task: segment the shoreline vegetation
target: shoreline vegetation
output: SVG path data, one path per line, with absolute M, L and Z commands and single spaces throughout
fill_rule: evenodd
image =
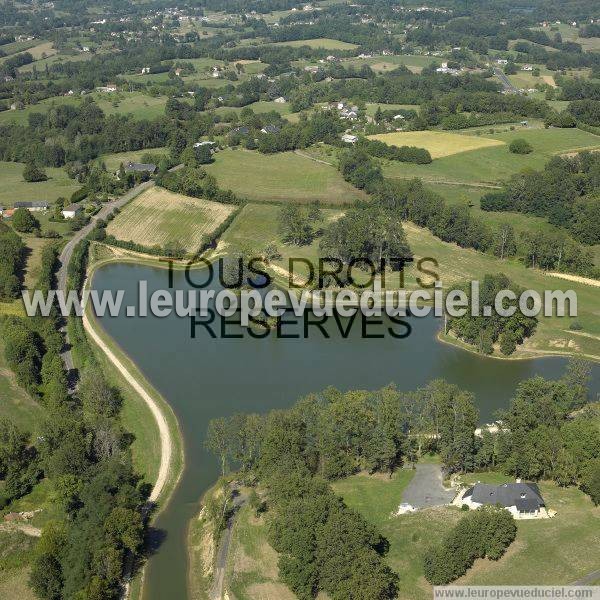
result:
M 158 507 L 152 514 L 152 521 L 168 506 L 185 467 L 184 442 L 177 418 L 171 406 L 152 385 L 134 362 L 104 330 L 95 315 L 88 308 L 83 318 L 83 327 L 93 349 L 105 358 L 105 367 L 112 371 L 111 378 L 124 393 L 125 403 L 129 400 L 131 405 L 137 400 L 137 406 L 131 406 L 131 415 L 125 415 L 126 426 L 137 438 L 142 427 L 148 427 L 147 417 L 153 422 L 152 432 L 145 431 L 140 437 L 144 438 L 144 448 L 133 448 L 134 460 L 142 461 L 142 456 L 155 454 L 152 450 L 159 446 L 160 450 L 158 470 L 150 478 L 148 472 L 152 472 L 152 465 L 146 462 L 144 475 L 152 484 L 152 491 L 148 500 Z M 141 570 L 128 582 L 125 597 L 134 600 L 142 598 L 144 584 L 146 563 Z M 91 286 L 95 271 L 105 263 L 97 262 L 92 259 L 89 263 L 85 287 Z M 140 415 L 146 411 L 148 415 Z
M 537 333 L 527 339 L 525 344 L 518 346 L 514 354 L 510 356 L 503 356 L 497 353 L 482 355 L 472 346 L 452 335 L 444 334 L 441 330 L 436 337 L 439 342 L 451 345 L 462 350 L 492 359 L 511 360 L 527 360 L 555 356 L 560 357 L 581 356 L 595 362 L 600 362 L 600 355 L 580 351 L 576 348 L 569 348 L 563 351 L 557 348 L 546 350 L 534 347 L 530 342 L 536 338 Z M 128 263 L 148 266 L 152 268 L 169 269 L 169 263 L 159 257 L 97 242 L 93 242 L 99 250 L 101 247 L 106 254 L 94 263 L 94 270 L 110 264 L 121 263 Z M 559 273 L 548 273 L 541 270 L 527 269 L 528 273 L 553 279 L 562 279 L 588 288 L 600 285 L 600 280 L 579 277 L 575 280 L 567 274 Z M 277 265 L 271 265 L 268 269 L 273 278 L 274 284 L 285 289 L 290 273 Z M 214 262 L 226 254 L 222 240 L 217 247 L 204 255 L 207 260 Z M 173 270 L 182 271 L 189 265 L 185 260 L 170 259 Z M 205 263 L 190 266 L 193 271 L 205 268 Z M 568 331 L 570 335 L 583 335 L 576 331 Z M 539 320 L 541 326 L 544 321 L 545 316 Z M 596 340 L 596 337 L 590 334 L 590 339 Z

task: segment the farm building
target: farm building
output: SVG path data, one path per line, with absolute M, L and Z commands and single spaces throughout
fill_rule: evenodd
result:
M 152 174 L 156 172 L 157 166 L 153 164 L 136 163 L 132 162 L 129 162 L 124 165 L 125 172 L 133 172 L 148 173 Z
M 358 139 L 359 138 L 355 135 L 349 134 L 346 134 L 342 135 L 341 140 L 346 143 L 349 143 L 354 144 Z
M 83 211 L 82 207 L 77 204 L 72 204 L 62 209 L 62 214 L 65 219 L 70 219 L 74 218 Z
M 473 510 L 485 505 L 500 506 L 506 509 L 517 519 L 547 518 L 549 516 L 538 487 L 535 483 L 528 483 L 519 482 L 494 485 L 478 483 L 474 486 L 466 490 L 462 497 L 461 504 L 466 505 Z
M 14 207 L 15 209 L 19 208 L 23 208 L 33 212 L 48 210 L 49 206 L 48 202 L 42 201 L 26 201 L 24 202 L 15 202 Z

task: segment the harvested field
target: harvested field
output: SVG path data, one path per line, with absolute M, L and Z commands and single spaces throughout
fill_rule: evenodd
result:
M 203 235 L 214 231 L 236 208 L 232 206 L 176 194 L 161 188 L 152 188 L 139 196 L 126 206 L 123 210 L 109 225 L 107 232 L 120 240 L 129 241 L 151 247 L 156 245 L 160 246 L 177 241 L 188 251 L 192 252 L 200 246 Z

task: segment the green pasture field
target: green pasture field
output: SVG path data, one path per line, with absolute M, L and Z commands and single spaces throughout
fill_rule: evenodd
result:
M 534 336 L 517 350 L 516 359 L 551 354 L 581 354 L 600 361 L 600 317 L 597 310 L 598 287 L 588 284 L 583 280 L 569 280 L 558 277 L 551 277 L 540 271 L 527 268 L 517 259 L 501 260 L 493 256 L 441 241 L 427 230 L 408 222 L 403 225 L 416 261 L 405 269 L 403 286 L 409 290 L 418 288 L 416 279 L 420 274 L 415 267 L 419 258 L 432 257 L 439 263 L 436 270 L 446 289 L 468 280 L 481 279 L 487 274 L 504 273 L 516 284 L 526 289 L 533 289 L 542 294 L 547 289 L 573 290 L 578 296 L 578 321 L 582 327 L 582 331 L 570 331 L 569 326 L 574 319 L 567 317 L 548 317 L 540 316 L 538 328 Z M 223 249 L 238 248 L 260 250 L 272 241 L 278 247 L 283 259 L 274 262 L 275 279 L 282 285 L 288 285 L 289 257 L 305 258 L 315 263 L 319 256 L 319 236 L 315 238 L 311 244 L 299 247 L 283 244 L 278 232 L 278 221 L 279 207 L 271 205 L 249 204 L 242 210 L 222 237 Z M 386 288 L 396 289 L 402 285 L 399 274 L 388 274 Z M 324 211 L 324 221 L 317 227 L 322 227 L 340 215 L 342 211 L 331 210 Z M 294 272 L 302 279 L 308 271 L 299 265 Z
M 400 104 L 393 104 L 371 103 L 366 103 L 366 114 L 370 116 L 374 116 L 376 112 L 378 107 L 383 111 L 394 110 L 413 110 L 418 113 L 420 108 L 420 105 Z
M 357 48 L 358 45 L 341 41 L 328 38 L 319 38 L 315 39 L 299 40 L 272 43 L 272 45 L 297 47 L 306 46 L 313 48 L 321 48 L 329 50 L 349 50 Z
M 120 240 L 129 241 L 151 247 L 156 245 L 163 246 L 168 243 L 180 242 L 186 250 L 192 252 L 198 249 L 202 242 L 203 235 L 212 232 L 236 209 L 233 205 L 227 205 L 173 193 L 161 188 L 153 187 L 138 196 L 127 205 L 108 226 L 107 233 Z
M 0 46 L 0 48 L 7 56 L 0 58 L 0 63 L 5 61 L 7 57 L 19 53 L 27 51 L 45 42 L 43 41 L 45 40 L 36 39 L 28 41 L 22 41 L 18 42 L 16 41 Z
M 341 176 L 333 167 L 319 163 L 293 152 L 289 152 L 267 155 L 252 151 L 227 149 L 216 154 L 214 164 L 205 165 L 206 170 L 217 178 L 219 185 L 251 200 L 281 202 L 292 201 L 304 203 L 316 200 L 328 204 L 341 204 L 350 202 L 365 195 L 343 180 Z
M 285 117 L 291 114 L 291 108 L 289 103 L 278 103 L 271 101 L 264 101 L 262 100 L 248 105 L 244 108 L 251 108 L 255 114 L 261 114 L 274 111 Z M 238 114 L 241 112 L 242 108 L 236 107 L 220 106 L 220 107 L 213 109 L 215 113 L 223 115 L 229 113 L 234 112 Z
M 427 149 L 433 159 L 442 158 L 460 153 L 478 150 L 488 147 L 503 145 L 501 141 L 481 136 L 464 135 L 457 133 L 438 131 L 415 131 L 411 132 L 395 132 L 368 136 L 372 139 L 381 141 L 389 145 L 402 146 L 414 146 Z
M 151 120 L 164 115 L 165 106 L 168 98 L 164 96 L 153 97 L 139 92 L 129 92 L 119 91 L 111 93 L 94 92 L 83 97 L 68 96 L 51 98 L 34 105 L 29 105 L 22 110 L 0 112 L 0 124 L 4 122 L 13 122 L 19 124 L 27 124 L 29 113 L 45 113 L 54 106 L 65 104 L 77 106 L 81 104 L 85 98 L 92 98 L 106 115 L 119 114 L 130 114 L 137 119 L 147 119 Z M 187 97 L 184 101 L 191 102 Z
M 427 182 L 442 183 L 447 182 L 469 184 L 496 184 L 525 169 L 541 169 L 553 155 L 590 149 L 600 148 L 600 136 L 576 129 L 556 129 L 524 128 L 518 127 L 513 131 L 505 131 L 501 133 L 488 133 L 491 128 L 483 128 L 482 137 L 503 142 L 504 145 L 479 149 L 438 158 L 428 165 L 418 165 L 388 161 L 384 162 L 383 171 L 387 177 L 404 178 L 420 177 Z M 532 146 L 534 150 L 530 155 L 516 155 L 509 152 L 508 145 L 514 138 L 525 138 Z M 473 133 L 470 129 L 459 134 L 468 137 L 470 143 Z
M 53 168 L 46 168 L 45 171 L 49 178 L 47 181 L 31 183 L 24 181 L 22 175 L 24 167 L 24 163 L 0 162 L 0 181 L 2 185 L 0 189 L 0 204 L 6 208 L 12 206 L 15 201 L 44 201 L 53 202 L 59 197 L 69 198 L 72 193 L 81 186 L 75 181 L 69 178 L 63 169 Z
M 421 55 L 400 55 L 388 56 L 378 55 L 369 58 L 361 59 L 355 58 L 347 59 L 343 59 L 342 62 L 345 66 L 350 65 L 357 67 L 367 64 L 373 69 L 378 72 L 390 71 L 402 64 L 414 72 L 419 72 L 425 67 L 433 63 L 441 64 L 444 59 L 440 57 Z

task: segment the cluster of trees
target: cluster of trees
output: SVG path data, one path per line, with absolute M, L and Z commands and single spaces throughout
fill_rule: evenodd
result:
M 576 100 L 570 103 L 567 110 L 572 114 L 574 118 L 583 123 L 595 127 L 600 127 L 600 100 L 586 99 L 584 100 Z
M 289 123 L 283 124 L 277 133 L 262 133 L 258 138 L 258 150 L 263 153 L 270 153 L 287 151 L 307 147 L 319 142 L 338 144 L 339 136 L 344 129 L 344 123 L 332 111 L 317 111 L 309 118 L 302 114 L 299 122 L 295 124 Z
M 372 156 L 385 159 L 420 164 L 431 164 L 432 158 L 428 150 L 412 146 L 401 146 L 389 145 L 381 141 L 360 137 L 356 145 L 359 149 L 363 150 Z
M 571 101 L 582 100 L 587 99 L 596 101 L 600 100 L 600 84 L 586 79 L 561 77 L 558 81 L 561 88 L 561 99 Z
M 424 557 L 424 573 L 427 580 L 434 585 L 445 585 L 464 575 L 477 558 L 488 558 L 495 561 L 501 558 L 516 536 L 517 530 L 516 524 L 511 514 L 502 508 L 483 507 L 465 515 L 446 536 L 440 545 L 429 548 Z
M 530 143 L 526 140 L 522 138 L 517 138 L 512 140 L 509 146 L 509 152 L 516 154 L 529 154 L 533 152 L 533 148 Z
M 447 321 L 447 331 L 454 333 L 457 337 L 471 345 L 475 346 L 481 354 L 493 354 L 494 346 L 498 342 L 501 353 L 506 356 L 513 354 L 517 347 L 533 334 L 537 326 L 537 318 L 524 316 L 518 305 L 518 298 L 524 290 L 516 286 L 503 274 L 496 275 L 485 275 L 479 289 L 479 305 L 474 315 L 473 295 L 470 283 L 458 288 L 463 291 L 467 299 L 468 308 L 462 317 L 449 317 Z M 504 299 L 502 303 L 504 310 L 511 307 L 515 309 L 514 315 L 508 317 L 499 315 L 495 306 L 496 295 L 503 290 L 511 290 L 515 295 L 515 300 Z M 483 312 L 486 306 L 492 307 L 491 316 L 485 316 Z
M 175 171 L 169 171 L 160 173 L 156 180 L 157 185 L 176 193 L 199 198 L 203 198 L 226 204 L 241 204 L 245 201 L 230 190 L 224 190 L 219 187 L 215 178 L 200 167 L 186 167 Z
M 506 474 L 527 479 L 552 479 L 562 486 L 578 485 L 589 495 L 596 504 L 600 503 L 600 432 L 597 426 L 599 414 L 595 405 L 588 405 L 589 365 L 582 361 L 571 360 L 566 372 L 559 380 L 547 380 L 539 376 L 521 382 L 508 410 L 500 412 L 502 428 L 497 434 L 484 433 L 477 461 L 479 468 L 501 468 Z
M 593 195 L 600 188 L 600 157 L 594 153 L 583 152 L 574 157 L 554 157 L 547 163 L 543 171 L 529 171 L 517 174 L 507 182 L 503 191 L 484 195 L 481 200 L 482 210 L 501 211 L 512 211 L 528 213 L 547 218 L 550 223 L 568 229 L 575 239 L 586 244 L 597 244 L 600 240 L 597 221 L 599 206 Z
M 315 227 L 321 222 L 323 217 L 319 201 L 314 201 L 306 208 L 301 207 L 297 204 L 293 203 L 284 203 L 279 211 L 278 220 L 279 232 L 284 242 L 299 246 L 309 244 L 319 232 Z
M 401 267 L 407 260 L 412 259 L 413 255 L 404 232 L 400 215 L 381 204 L 363 201 L 358 202 L 341 217 L 325 228 L 320 244 L 320 252 L 323 257 L 337 259 L 346 265 L 357 259 L 364 260 L 370 260 L 372 264 L 381 265 L 383 260 L 390 267 Z
M 86 163 L 102 154 L 166 146 L 173 131 L 173 124 L 165 117 L 153 120 L 136 120 L 130 115 L 114 115 L 106 116 L 93 100 L 86 98 L 80 105 L 60 104 L 52 107 L 45 113 L 29 113 L 27 126 L 9 123 L 1 126 L 0 156 L 2 160 L 24 162 L 36 167 L 28 166 L 24 174 L 27 180 L 36 181 L 43 180 L 43 173 L 39 166 L 60 167 L 68 163 Z
M 20 290 L 20 276 L 23 265 L 25 246 L 20 237 L 13 232 L 8 226 L 0 223 L 0 299 L 5 300 L 10 300 L 16 298 Z
M 4 484 L 0 493 L 0 508 L 4 508 L 14 499 L 22 496 L 30 491 L 40 478 L 41 472 L 37 450 L 29 444 L 30 435 L 20 429 L 8 419 L 0 419 L 0 480 L 3 480 Z
M 285 475 L 280 471 L 269 476 L 278 478 L 269 489 L 269 497 L 274 513 L 270 526 L 270 540 L 273 546 L 281 555 L 278 562 L 280 578 L 300 600 L 313 600 L 322 589 L 331 599 L 362 598 L 392 599 L 396 597 L 398 578 L 384 562 L 382 556 L 387 541 L 357 512 L 348 508 L 332 491 L 325 481 L 311 476 L 301 464 L 293 475 Z M 295 451 L 293 439 L 282 440 L 282 450 L 286 441 Z
M 12 222 L 13 228 L 20 233 L 30 233 L 39 230 L 39 222 L 32 213 L 32 212 L 25 208 L 18 208 L 13 212 Z

